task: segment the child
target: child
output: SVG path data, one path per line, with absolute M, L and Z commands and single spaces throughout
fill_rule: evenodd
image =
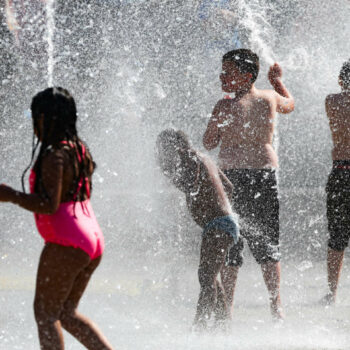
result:
M 330 292 L 321 300 L 326 304 L 331 304 L 335 302 L 337 289 L 344 256 L 344 251 L 348 244 L 350 236 L 350 164 L 350 61 L 346 61 L 342 67 L 339 76 L 339 84 L 341 88 L 341 93 L 328 95 L 325 101 L 326 111 L 328 117 L 333 143 L 332 157 L 333 161 L 333 167 L 328 179 L 326 188 L 327 196 L 327 209 L 328 227 L 330 235 L 328 246 L 328 257 L 327 261 L 328 269 L 328 285 Z
M 232 215 L 232 211 L 229 200 L 225 192 L 231 192 L 232 186 L 226 177 L 210 158 L 199 153 L 192 149 L 187 137 L 183 132 L 170 129 L 164 131 L 158 136 L 157 143 L 158 156 L 161 168 L 166 176 L 170 178 L 176 187 L 185 193 L 188 208 L 194 220 L 203 230 L 199 270 L 200 293 L 194 323 L 195 329 L 202 330 L 207 329 L 207 321 L 210 317 L 212 311 L 216 311 L 217 321 L 224 321 L 231 318 L 225 302 L 225 293 L 221 288 L 217 278 L 224 265 L 227 252 L 229 247 L 238 240 L 238 227 Z
M 288 113 L 294 110 L 294 99 L 281 81 L 282 71 L 277 63 L 270 67 L 268 77 L 275 91 L 271 90 L 258 90 L 254 84 L 259 72 L 259 57 L 251 51 L 246 49 L 238 49 L 226 53 L 223 57 L 222 65 L 223 71 L 220 77 L 223 91 L 227 93 L 235 93 L 234 99 L 227 96 L 216 104 L 202 141 L 206 149 L 210 150 L 216 148 L 221 141 L 219 156 L 220 166 L 233 185 L 233 204 L 235 209 L 247 226 L 242 232 L 257 262 L 261 265 L 264 279 L 270 295 L 270 304 L 273 317 L 277 319 L 282 319 L 282 314 L 279 287 L 280 283 L 279 224 L 279 205 L 275 170 L 278 166 L 277 155 L 274 150 L 272 144 L 276 112 L 283 113 Z M 233 295 L 239 267 L 243 264 L 242 256 L 243 242 L 241 238 L 239 243 L 231 248 L 229 252 L 229 265 L 225 271 L 223 281 L 231 309 L 233 304 Z
M 41 146 L 30 175 L 30 194 L 15 190 L 5 185 L 0 185 L 0 201 L 14 203 L 34 213 L 37 229 L 46 242 L 40 258 L 37 274 L 34 308 L 39 334 L 40 345 L 42 350 L 64 349 L 61 326 L 74 336 L 88 349 L 113 349 L 101 333 L 89 319 L 77 312 L 77 306 L 94 271 L 100 263 L 104 247 L 104 239 L 90 203 L 91 177 L 95 167 L 91 154 L 78 136 L 76 128 L 77 115 L 75 101 L 67 90 L 58 87 L 45 89 L 33 98 L 31 106 L 33 126 L 37 141 L 33 149 L 31 165 L 34 159 L 36 149 Z M 22 177 L 22 183 L 26 170 Z

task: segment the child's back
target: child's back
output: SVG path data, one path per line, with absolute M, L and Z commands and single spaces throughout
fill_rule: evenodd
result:
M 232 210 L 230 204 L 226 191 L 231 194 L 232 185 L 231 184 L 226 177 L 209 157 L 196 153 L 192 157 L 197 164 L 196 174 L 190 191 L 186 191 L 187 206 L 195 222 L 202 228 L 215 218 L 232 214 Z
M 326 99 L 326 107 L 327 115 L 329 119 L 330 127 L 332 135 L 333 143 L 333 147 L 332 156 L 333 160 L 346 160 L 350 159 L 350 132 L 349 134 L 350 126 L 350 92 L 343 92 L 341 93 L 328 95 Z

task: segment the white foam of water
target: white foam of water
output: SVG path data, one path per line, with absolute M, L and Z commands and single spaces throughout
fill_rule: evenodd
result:
M 272 27 L 266 18 L 266 9 L 262 6 L 260 6 L 259 2 L 253 1 L 239 0 L 238 3 L 239 10 L 241 13 L 240 17 L 240 21 L 244 28 L 248 30 L 249 34 L 250 43 L 252 46 L 252 48 L 258 51 L 259 55 L 264 61 L 270 65 L 274 63 L 275 61 L 271 43 L 267 41 L 267 38 L 273 38 L 273 29 Z

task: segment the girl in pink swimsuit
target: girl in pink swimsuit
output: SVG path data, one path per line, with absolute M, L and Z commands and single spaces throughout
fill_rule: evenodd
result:
M 90 320 L 77 312 L 77 307 L 92 274 L 101 261 L 104 245 L 103 235 L 96 219 L 90 202 L 91 178 L 95 166 L 90 153 L 78 136 L 76 128 L 77 113 L 74 100 L 67 90 L 58 87 L 45 89 L 33 98 L 31 106 L 33 125 L 37 141 L 33 146 L 31 163 L 22 176 L 22 186 L 25 173 L 32 165 L 37 149 L 40 148 L 30 175 L 30 194 L 25 193 L 23 185 L 23 193 L 4 185 L 0 185 L 0 201 L 14 203 L 34 213 L 37 229 L 45 241 L 45 246 L 41 255 L 37 275 L 34 310 L 38 328 L 41 350 L 63 350 L 64 346 L 61 326 L 79 340 L 87 349 L 113 349 L 102 334 Z

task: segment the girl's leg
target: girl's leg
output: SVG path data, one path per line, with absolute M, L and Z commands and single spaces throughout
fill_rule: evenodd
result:
M 41 350 L 63 350 L 64 346 L 60 323 L 59 319 L 65 302 L 72 289 L 75 280 L 82 269 L 89 265 L 90 259 L 88 255 L 81 250 L 70 247 L 66 247 L 49 243 L 45 245 L 40 258 L 37 274 L 36 288 L 34 306 L 35 316 L 38 328 Z
M 100 263 L 102 256 L 101 256 L 89 262 L 91 263 L 83 270 L 79 274 L 75 280 L 71 291 L 64 304 L 60 319 L 62 326 L 88 349 L 95 350 L 111 350 L 112 347 L 103 335 L 93 323 L 91 320 L 77 312 L 77 308 L 81 297 L 83 294 L 94 271 Z
M 224 263 L 228 246 L 231 243 L 230 238 L 226 233 L 214 230 L 212 230 L 207 232 L 206 236 L 202 239 L 200 262 L 198 273 L 200 286 L 200 292 L 194 324 L 205 328 L 207 319 L 209 319 L 212 312 L 215 306 L 217 295 L 217 277 Z

